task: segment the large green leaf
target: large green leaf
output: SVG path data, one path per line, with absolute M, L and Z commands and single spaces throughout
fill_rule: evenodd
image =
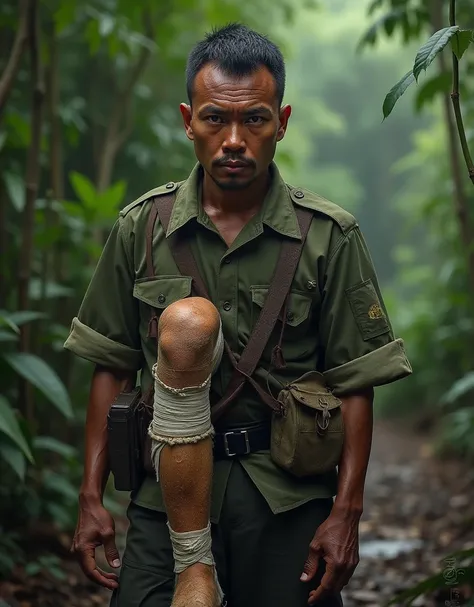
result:
M 0 329 L 0 342 L 14 342 L 19 340 L 18 336 L 16 333 L 9 331 L 5 331 Z
M 359 41 L 357 49 L 361 50 L 364 46 L 376 44 L 377 36 L 382 28 L 384 29 L 387 36 L 391 36 L 397 24 L 401 19 L 405 13 L 405 11 L 399 8 L 388 11 L 383 15 L 367 30 Z
M 451 39 L 459 30 L 459 26 L 450 26 L 442 29 L 434 33 L 428 41 L 421 47 L 416 56 L 413 69 L 413 73 L 417 82 L 421 71 L 426 70 L 439 53 L 444 49 Z
M 26 470 L 26 460 L 21 450 L 15 446 L 12 442 L 6 439 L 2 441 L 0 438 L 0 458 L 4 460 L 10 466 L 20 479 L 22 481 L 24 481 Z
M 384 101 L 383 107 L 383 111 L 384 119 L 388 117 L 391 113 L 396 103 L 400 97 L 404 94 L 407 89 L 415 80 L 412 70 L 406 74 L 403 77 L 389 92 L 386 97 Z
M 13 410 L 8 402 L 4 397 L 0 395 L 0 432 L 7 436 L 16 444 L 31 463 L 34 463 L 34 459 L 24 435 L 20 427 L 17 419 Z
M 39 449 L 53 452 L 66 458 L 71 458 L 77 456 L 77 449 L 68 444 L 64 443 L 53 437 L 49 436 L 38 436 L 33 439 L 33 446 L 35 449 Z
M 85 206 L 90 207 L 95 205 L 97 201 L 97 194 L 96 189 L 91 181 L 85 176 L 77 172 L 73 171 L 70 174 L 70 178 L 71 184 L 78 198 L 83 202 Z
M 470 44 L 473 40 L 474 30 L 459 30 L 451 40 L 452 49 L 458 60 L 461 60 L 465 52 L 468 48 Z
M 19 175 L 15 173 L 7 172 L 3 174 L 4 181 L 8 195 L 16 211 L 20 213 L 22 212 L 24 207 L 25 201 L 25 188 L 24 179 Z
M 13 369 L 19 374 L 40 390 L 57 408 L 66 418 L 72 419 L 73 413 L 69 396 L 64 385 L 55 371 L 40 358 L 33 354 L 16 352 L 5 354 L 4 358 Z

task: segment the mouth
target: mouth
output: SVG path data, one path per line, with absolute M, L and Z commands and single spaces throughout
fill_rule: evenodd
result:
M 242 161 L 230 161 L 220 165 L 226 170 L 232 172 L 240 172 L 244 170 L 249 168 L 250 165 L 246 163 L 240 162 Z

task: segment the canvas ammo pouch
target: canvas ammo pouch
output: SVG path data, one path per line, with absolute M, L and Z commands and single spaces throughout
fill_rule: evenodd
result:
M 297 477 L 302 477 L 322 474 L 333 469 L 338 465 L 342 451 L 344 430 L 340 400 L 327 388 L 323 375 L 316 371 L 310 371 L 291 383 L 279 392 L 278 400 L 283 406 L 283 414 L 273 413 L 271 433 L 271 457 L 276 464 Z

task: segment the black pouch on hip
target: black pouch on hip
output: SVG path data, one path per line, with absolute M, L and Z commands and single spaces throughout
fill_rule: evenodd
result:
M 110 466 L 114 479 L 115 489 L 121 491 L 133 491 L 138 489 L 145 475 L 145 469 L 143 463 L 143 433 L 142 394 L 139 387 L 130 392 L 121 392 L 115 399 L 110 408 L 107 421 L 108 439 L 108 449 Z

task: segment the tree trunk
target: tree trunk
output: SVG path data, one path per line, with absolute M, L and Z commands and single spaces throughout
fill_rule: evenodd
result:
M 449 155 L 453 185 L 453 201 L 455 214 L 458 222 L 461 239 L 466 256 L 469 284 L 472 297 L 474 297 L 474 233 L 471 214 L 469 210 L 469 199 L 465 191 L 460 147 L 450 94 L 443 93 L 443 108 L 447 130 Z M 432 21 L 433 30 L 437 31 L 443 27 L 444 13 L 443 0 L 436 0 L 433 2 Z M 439 59 L 440 73 L 445 74 L 449 73 L 445 55 L 440 52 Z
M 28 39 L 29 31 L 28 21 L 31 10 L 31 3 L 35 0 L 19 0 L 19 23 L 14 42 L 8 62 L 0 80 L 0 118 L 12 90 L 14 81 L 19 69 L 22 56 Z
M 27 155 L 25 199 L 25 205 L 22 218 L 22 228 L 18 283 L 18 307 L 20 311 L 27 310 L 29 306 L 29 287 L 30 281 L 33 249 L 35 204 L 37 196 L 40 173 L 40 151 L 44 90 L 40 53 L 39 28 L 39 4 L 37 0 L 31 0 L 31 8 L 29 16 L 29 30 L 32 92 L 31 97 L 31 138 Z M 32 391 L 27 388 L 27 381 L 21 380 L 19 394 L 19 404 L 25 412 L 28 421 L 33 422 L 33 408 Z M 21 329 L 19 347 L 21 352 L 29 352 L 30 335 L 28 325 L 23 325 Z

